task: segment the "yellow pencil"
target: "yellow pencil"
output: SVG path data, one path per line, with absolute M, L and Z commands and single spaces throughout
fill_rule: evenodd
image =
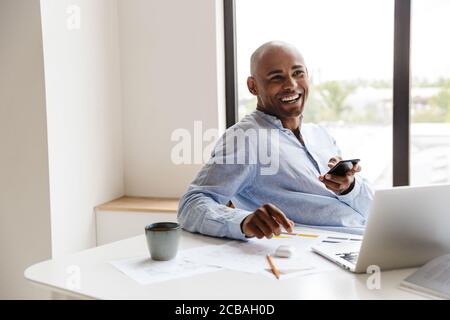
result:
M 267 254 L 267 257 L 266 255 L 269 264 L 271 268 L 272 273 L 275 275 L 278 280 L 280 276 L 280 273 L 276 267 L 271 256 L 269 255 L 271 254 Z
M 294 233 L 282 232 L 280 233 L 282 234 L 294 236 L 308 237 L 315 238 L 319 237 L 319 235 L 311 234 Z

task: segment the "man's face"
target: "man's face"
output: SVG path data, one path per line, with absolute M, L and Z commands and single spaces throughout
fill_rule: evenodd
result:
M 297 52 L 289 48 L 272 48 L 263 54 L 258 62 L 254 76 L 248 78 L 248 85 L 250 92 L 258 97 L 258 107 L 263 110 L 282 119 L 296 117 L 300 116 L 303 112 L 305 103 L 309 92 L 309 84 L 307 70 L 302 56 Z

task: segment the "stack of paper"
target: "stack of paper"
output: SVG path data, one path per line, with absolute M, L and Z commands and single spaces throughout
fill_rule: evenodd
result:
M 447 254 L 434 259 L 430 261 L 404 280 L 401 282 L 401 288 L 418 292 L 433 298 L 437 298 L 450 299 L 450 254 Z
M 217 271 L 221 270 L 221 268 L 195 263 L 186 259 L 186 256 L 191 249 L 180 252 L 175 259 L 168 261 L 155 261 L 150 258 L 148 254 L 138 257 L 117 261 L 109 262 L 119 270 L 139 283 L 143 285 L 175 279 L 179 278 L 188 277 L 199 274 Z
M 273 257 L 275 263 L 281 274 L 280 279 L 286 279 L 296 276 L 328 271 L 337 269 L 337 267 L 313 253 L 310 249 L 313 244 L 320 243 L 322 239 L 321 235 L 298 234 L 286 235 L 288 234 L 270 239 L 253 239 L 247 242 L 233 241 L 220 246 L 209 246 L 203 247 L 191 252 L 188 258 L 191 261 L 203 265 L 216 266 L 232 270 L 251 273 L 258 273 L 273 277 L 266 259 L 267 254 L 273 255 L 277 247 L 283 244 L 287 244 L 296 247 L 296 253 L 290 258 L 281 258 Z
M 119 270 L 141 284 L 147 284 L 179 278 L 226 269 L 244 272 L 261 274 L 275 279 L 267 262 L 266 255 L 273 255 L 276 249 L 281 245 L 289 245 L 295 247 L 295 254 L 289 258 L 283 258 L 273 257 L 274 263 L 281 274 L 280 279 L 286 279 L 297 276 L 329 271 L 338 269 L 338 266 L 322 258 L 311 251 L 311 246 L 322 243 L 335 242 L 360 241 L 361 237 L 348 235 L 336 236 L 331 236 L 327 233 L 306 233 L 284 233 L 271 239 L 252 239 L 248 242 L 236 241 L 231 241 L 221 245 L 209 245 L 180 251 L 174 260 L 161 262 L 152 260 L 146 255 L 118 261 L 110 262 Z

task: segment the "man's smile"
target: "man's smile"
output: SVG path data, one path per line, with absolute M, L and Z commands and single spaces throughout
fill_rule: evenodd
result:
M 279 97 L 279 101 L 283 104 L 293 104 L 299 101 L 299 100 L 303 95 L 302 91 L 298 93 L 293 93 L 282 95 L 280 99 Z

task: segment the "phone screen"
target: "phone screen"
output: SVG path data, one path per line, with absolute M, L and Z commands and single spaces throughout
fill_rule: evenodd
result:
M 340 176 L 345 176 L 348 171 L 352 169 L 353 165 L 357 164 L 360 160 L 361 159 L 351 159 L 349 160 L 343 160 L 339 161 L 336 165 L 329 170 L 327 174 L 330 174 Z

